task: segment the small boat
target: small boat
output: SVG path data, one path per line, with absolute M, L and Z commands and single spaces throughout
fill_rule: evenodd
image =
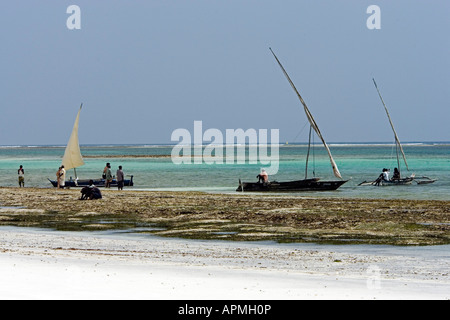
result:
M 70 178 L 70 179 L 65 181 L 65 187 L 81 187 L 88 186 L 91 179 L 96 187 L 105 187 L 105 180 L 101 178 L 87 179 L 78 179 L 76 169 L 77 168 L 84 165 L 85 163 L 82 157 L 79 144 L 78 131 L 80 114 L 82 109 L 82 103 L 77 115 L 70 138 L 65 150 L 61 165 L 64 165 L 64 169 L 67 170 L 74 169 L 75 179 Z M 124 181 L 124 186 L 133 186 L 133 176 L 130 177 L 132 178 Z M 48 179 L 53 186 L 57 188 L 58 182 L 55 180 Z M 117 186 L 117 182 L 114 178 L 110 184 L 111 188 Z
M 400 153 L 401 153 L 404 163 L 409 172 L 409 167 L 406 158 L 402 145 L 399 139 L 388 110 L 386 105 L 378 88 L 377 84 L 374 79 L 372 79 L 381 101 L 383 105 L 388 118 L 389 122 L 394 134 L 395 142 L 396 146 L 397 166 L 398 174 L 392 178 L 388 180 L 382 178 L 382 175 L 373 181 L 365 181 L 361 182 L 358 186 L 364 186 L 368 185 L 379 186 L 390 186 L 411 185 L 414 181 L 418 184 L 429 184 L 434 183 L 437 179 L 432 179 L 428 177 L 416 177 L 414 173 L 409 177 L 401 177 L 400 164 Z
M 273 181 L 271 182 L 243 182 L 239 179 L 239 185 L 235 191 L 268 192 L 280 192 L 316 191 L 325 191 L 336 190 L 349 180 L 343 180 L 329 148 L 318 127 L 316 122 L 302 97 L 274 52 L 269 48 L 291 86 L 302 104 L 310 125 L 308 151 L 306 160 L 305 179 L 292 181 L 282 182 Z M 342 180 L 326 181 L 321 181 L 320 178 L 308 178 L 308 163 L 310 151 L 312 130 L 314 130 L 319 138 L 320 138 L 328 154 L 333 171 L 335 176 Z
M 414 176 L 410 176 L 412 177 L 408 177 L 399 179 L 381 180 L 369 181 L 365 181 L 361 182 L 358 186 L 365 186 L 369 185 L 378 186 L 394 186 L 407 185 L 411 185 L 415 180 Z M 419 183 L 417 184 L 422 184 L 422 182 L 415 181 Z
M 387 181 L 386 180 L 364 181 L 357 185 L 360 186 L 366 186 L 370 185 L 377 186 L 391 186 L 410 185 L 414 182 L 420 185 L 429 184 L 433 183 L 437 181 L 437 179 L 432 179 L 428 177 L 425 176 L 421 177 L 417 177 L 413 174 L 409 177 L 408 177 L 397 179 L 391 179 Z
M 347 181 L 344 180 L 340 181 L 322 181 L 318 178 L 312 178 L 310 179 L 306 179 L 294 181 L 282 182 L 273 181 L 268 183 L 252 182 L 242 182 L 239 179 L 239 185 L 236 191 L 250 191 L 254 192 L 261 191 L 271 192 L 280 191 L 284 192 L 289 191 L 295 192 L 296 191 L 331 191 L 336 190 Z
M 65 187 L 82 187 L 89 186 L 90 181 L 92 180 L 95 186 L 98 187 L 104 187 L 106 182 L 105 179 L 84 179 L 80 180 L 80 179 L 76 180 L 70 179 L 67 181 L 65 181 Z M 133 186 L 134 184 L 133 180 L 133 176 L 132 174 L 130 179 L 125 179 L 124 182 L 124 186 Z M 111 187 L 117 187 L 117 180 L 115 179 L 114 178 L 110 184 Z M 57 181 L 48 179 L 53 186 L 57 188 Z

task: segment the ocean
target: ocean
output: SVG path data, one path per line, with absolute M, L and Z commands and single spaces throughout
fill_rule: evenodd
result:
M 384 168 L 389 168 L 392 174 L 397 164 L 395 145 L 387 143 L 350 144 L 330 144 L 331 151 L 344 180 L 350 180 L 336 191 L 288 193 L 297 196 L 352 198 L 450 200 L 450 143 L 436 142 L 424 143 L 405 143 L 403 147 L 406 154 L 409 167 L 408 172 L 402 162 L 400 166 L 403 176 L 414 174 L 418 177 L 424 176 L 438 180 L 432 184 L 376 187 L 372 186 L 358 186 L 362 181 L 374 181 Z M 235 193 L 240 178 L 244 181 L 257 181 L 256 176 L 264 166 L 260 163 L 254 164 L 247 163 L 221 164 L 217 163 L 211 164 L 174 164 L 170 156 L 174 146 L 170 145 L 87 145 L 80 147 L 86 164 L 76 170 L 80 179 L 100 178 L 106 162 L 110 162 L 114 173 L 121 164 L 126 176 L 132 175 L 135 185 L 127 190 L 197 191 L 219 193 Z M 20 164 L 24 166 L 26 187 L 52 187 L 48 179 L 55 179 L 55 174 L 61 162 L 65 146 L 0 146 L 0 187 L 18 186 L 17 170 Z M 289 144 L 279 146 L 279 169 L 277 174 L 269 176 L 270 180 L 284 181 L 303 179 L 305 175 L 305 161 L 308 148 L 303 144 Z M 327 154 L 323 146 L 316 145 L 311 151 L 309 163 L 309 177 L 318 177 L 324 179 L 336 179 L 333 174 Z M 68 170 L 67 177 L 74 176 L 74 170 Z

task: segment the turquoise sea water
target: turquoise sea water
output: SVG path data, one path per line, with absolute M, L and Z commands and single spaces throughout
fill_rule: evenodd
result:
M 406 143 L 404 147 L 410 169 L 409 173 L 402 163 L 401 167 L 403 176 L 413 174 L 438 179 L 434 184 L 421 185 L 376 187 L 370 186 L 357 186 L 362 181 L 374 181 L 384 168 L 390 168 L 392 173 L 397 164 L 394 145 L 386 144 L 331 144 L 330 149 L 344 179 L 349 181 L 336 191 L 328 192 L 303 192 L 294 194 L 301 196 L 353 198 L 422 199 L 450 200 L 450 143 Z M 128 157 L 133 155 L 150 156 L 166 156 L 171 154 L 173 146 L 151 146 L 135 145 L 133 146 L 81 146 L 82 156 L 95 156 L 95 158 L 85 157 L 85 165 L 77 169 L 78 177 L 83 179 L 100 177 L 106 162 L 110 162 L 114 173 L 119 165 L 123 166 L 126 175 L 133 175 L 135 184 L 132 189 L 161 190 L 193 190 L 211 192 L 235 193 L 239 178 L 245 181 L 256 181 L 256 176 L 264 165 L 259 164 L 173 164 L 171 157 Z M 17 168 L 23 164 L 26 174 L 26 187 L 52 187 L 46 178 L 54 179 L 64 153 L 64 146 L 0 146 L 0 186 L 17 186 Z M 279 172 L 275 175 L 269 176 L 271 180 L 285 181 L 303 179 L 305 174 L 305 162 L 307 150 L 306 145 L 282 145 L 279 150 L 280 157 Z M 334 179 L 329 160 L 323 147 L 317 145 L 313 150 L 314 157 L 310 158 L 309 177 L 315 176 L 324 179 Z M 74 176 L 73 170 L 69 170 L 67 177 Z

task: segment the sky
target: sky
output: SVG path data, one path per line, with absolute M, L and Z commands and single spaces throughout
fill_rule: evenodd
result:
M 194 121 L 202 121 L 204 130 L 215 127 L 225 133 L 227 129 L 279 129 L 281 141 L 302 142 L 307 140 L 307 120 L 300 103 L 270 52 L 270 46 L 275 52 L 306 102 L 327 142 L 393 142 L 394 136 L 371 78 L 376 79 L 401 141 L 450 141 L 450 79 L 450 2 L 445 0 L 370 0 L 283 0 L 279 1 L 259 0 L 71 0 L 21 1 L 2 2 L 0 13 L 0 145 L 64 145 L 68 141 L 79 106 L 83 103 L 79 135 L 81 144 L 170 144 L 172 132 L 181 127 L 193 132 Z M 380 7 L 380 29 L 369 29 L 366 22 L 374 14 L 366 12 L 371 4 Z M 71 4 L 80 7 L 80 29 L 68 29 L 67 22 L 74 12 L 66 10 Z

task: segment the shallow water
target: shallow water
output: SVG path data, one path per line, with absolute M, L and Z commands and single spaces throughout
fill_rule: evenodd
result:
M 438 180 L 434 184 L 383 187 L 357 186 L 361 181 L 374 181 L 381 172 L 382 168 L 390 168 L 392 173 L 397 164 L 394 146 L 387 144 L 332 144 L 330 148 L 344 180 L 350 180 L 336 191 L 291 193 L 291 195 L 354 198 L 418 199 L 433 200 L 450 200 L 450 143 L 415 143 L 404 145 L 410 171 L 401 165 L 402 175 L 407 176 L 414 174 L 418 177 L 425 176 Z M 83 179 L 100 177 L 106 162 L 110 162 L 114 173 L 119 164 L 123 166 L 125 174 L 134 176 L 135 189 L 157 190 L 195 191 L 226 193 L 235 193 L 239 179 L 246 181 L 256 181 L 256 176 L 264 165 L 247 163 L 243 164 L 187 164 L 175 165 L 167 155 L 171 154 L 173 146 L 147 146 L 81 146 L 82 153 L 85 157 L 85 165 L 77 169 L 78 177 Z M 0 186 L 17 186 L 17 170 L 20 164 L 25 168 L 27 187 L 51 187 L 48 178 L 54 179 L 64 153 L 64 147 L 29 146 L 25 147 L 0 147 Z M 270 180 L 284 181 L 303 179 L 305 175 L 305 161 L 308 148 L 304 145 L 284 145 L 279 148 L 280 155 L 279 170 L 277 174 L 270 176 Z M 329 160 L 323 147 L 315 146 L 309 162 L 309 177 L 315 176 L 324 179 L 334 179 Z M 121 155 L 132 156 L 166 156 L 164 157 L 121 157 Z M 74 170 L 69 170 L 66 178 L 74 177 Z

